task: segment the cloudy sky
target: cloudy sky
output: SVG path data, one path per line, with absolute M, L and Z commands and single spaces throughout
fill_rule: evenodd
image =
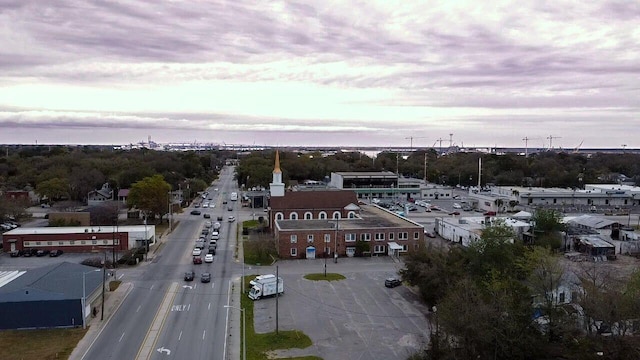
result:
M 433 146 L 440 139 L 462 146 L 524 146 L 526 136 L 530 147 L 549 146 L 549 135 L 554 147 L 640 147 L 640 2 L 635 0 L 595 1 L 422 1 L 394 0 L 339 1 L 333 0 L 305 1 L 15 0 L 0 0 L 0 143 L 42 143 L 128 144 L 151 138 L 159 142 L 185 141 L 266 145 L 292 145 Z

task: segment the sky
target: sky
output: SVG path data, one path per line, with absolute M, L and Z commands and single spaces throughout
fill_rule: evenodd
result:
M 406 147 L 457 146 L 553 147 L 557 148 L 640 147 L 640 2 L 635 0 L 595 1 L 532 0 L 506 1 L 435 1 L 385 0 L 347 1 L 325 0 L 286 1 L 130 0 L 0 0 L 0 144 L 130 144 L 151 139 L 157 142 L 192 142 L 225 144 Z

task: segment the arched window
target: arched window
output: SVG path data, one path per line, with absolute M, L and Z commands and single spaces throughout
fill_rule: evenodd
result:
M 333 213 L 333 217 L 331 218 L 336 219 L 340 219 L 341 217 L 340 212 L 336 211 Z
M 304 217 L 305 220 L 309 220 L 313 219 L 313 214 L 310 212 L 305 212 Z
M 323 211 L 319 213 L 319 219 L 327 219 L 327 213 Z
M 348 214 L 348 218 L 352 219 L 355 218 L 356 218 L 356 213 L 352 211 L 351 210 Z
M 279 212 L 277 214 L 276 212 L 275 219 L 278 220 L 283 220 L 284 218 L 284 217 L 283 213 Z
M 292 212 L 291 214 L 290 212 L 289 219 L 292 220 L 298 220 L 298 214 L 296 212 Z

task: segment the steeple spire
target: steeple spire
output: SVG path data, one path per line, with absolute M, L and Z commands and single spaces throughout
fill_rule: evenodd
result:
M 280 151 L 276 150 L 275 160 L 275 164 L 274 168 L 273 173 L 281 173 L 280 164 L 279 156 L 279 152 Z

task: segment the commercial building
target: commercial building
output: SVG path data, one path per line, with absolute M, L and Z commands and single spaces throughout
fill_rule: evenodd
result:
M 443 239 L 466 246 L 468 246 L 481 238 L 483 230 L 491 226 L 497 222 L 501 222 L 510 227 L 511 227 L 516 237 L 513 241 L 517 239 L 521 240 L 531 227 L 530 223 L 516 219 L 510 218 L 499 218 L 488 216 L 483 217 L 437 217 L 435 223 L 435 230 Z
M 3 250 L 7 252 L 18 250 L 40 249 L 49 250 L 59 249 L 65 252 L 92 252 L 106 249 L 118 251 L 124 251 L 145 245 L 146 240 L 150 245 L 155 243 L 155 225 L 136 225 L 134 226 L 96 226 L 62 227 L 17 228 L 4 233 L 2 237 Z
M 428 184 L 420 179 L 402 177 L 395 173 L 388 171 L 381 171 L 379 172 L 337 172 L 331 173 L 331 179 L 329 186 L 337 189 L 354 191 L 359 199 L 387 198 L 406 199 L 448 199 L 452 198 L 453 188 L 434 184 Z
M 8 271 L 0 272 L 0 329 L 14 329 L 76 327 L 83 326 L 87 318 L 100 310 L 103 275 L 101 269 L 67 262 L 64 262 L 26 271 Z

